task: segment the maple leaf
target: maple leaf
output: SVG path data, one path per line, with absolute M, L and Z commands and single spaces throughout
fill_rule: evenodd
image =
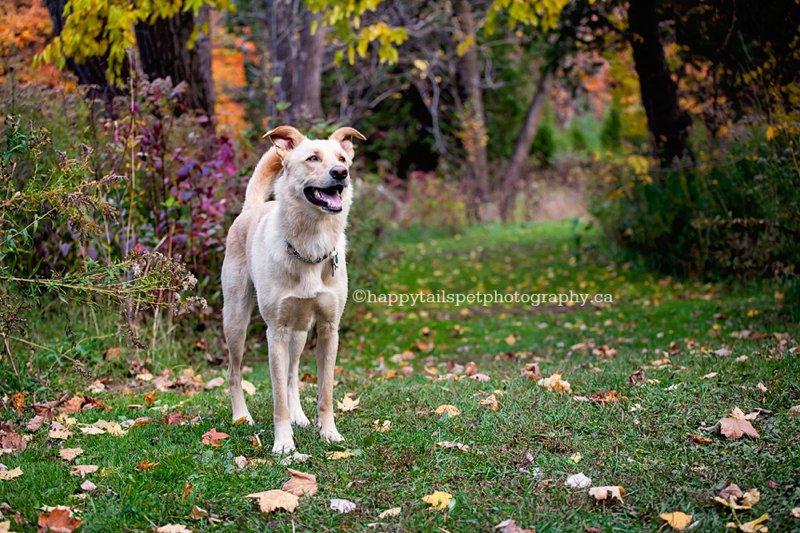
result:
M 349 396 L 345 396 L 341 401 L 337 401 L 337 408 L 344 412 L 354 411 L 359 405 L 361 399 L 359 398 L 354 399 Z
M 402 510 L 402 507 L 394 507 L 381 512 L 378 516 L 379 519 L 383 519 L 393 517 L 399 516 Z
M 229 438 L 228 434 L 220 432 L 217 432 L 215 428 L 212 428 L 211 430 L 202 435 L 202 440 L 203 444 L 207 445 L 211 445 L 213 447 L 217 447 L 221 445 L 220 440 L 222 439 Z
M 429 510 L 443 510 L 447 508 L 450 503 L 452 499 L 452 495 L 446 492 L 440 491 L 436 491 L 432 493 L 423 497 L 422 500 L 429 504 L 430 504 Z
M 96 472 L 100 468 L 95 465 L 74 465 L 70 473 L 74 476 L 78 476 L 82 478 L 89 474 Z
M 72 516 L 72 510 L 66 507 L 58 507 L 47 512 L 41 513 L 38 519 L 38 524 L 41 531 L 51 531 L 55 533 L 70 533 L 77 529 L 81 526 L 82 521 L 76 517 Z
M 684 530 L 692 521 L 692 516 L 679 511 L 670 513 L 662 513 L 658 515 L 669 524 L 671 528 L 680 531 Z
M 83 448 L 64 448 L 59 451 L 59 456 L 63 459 L 70 462 L 83 453 Z
M 516 523 L 513 519 L 507 519 L 494 526 L 494 529 L 500 531 L 500 533 L 534 533 L 534 531 L 530 529 L 526 529 L 519 526 Z
M 306 496 L 312 496 L 318 491 L 318 487 L 315 475 L 302 472 L 289 468 L 288 471 L 292 477 L 286 481 L 282 488 L 282 490 L 299 497 Z
M 133 469 L 138 472 L 141 472 L 154 469 L 159 463 L 157 462 L 151 462 L 145 459 L 139 462 L 138 465 Z
M 452 417 L 460 415 L 461 411 L 456 407 L 448 404 L 444 404 L 437 407 L 435 411 L 437 415 L 442 416 L 446 414 L 448 417 Z
M 0 456 L 4 453 L 15 453 L 24 450 L 27 446 L 27 442 L 23 436 L 7 427 L 2 427 L 0 430 Z
M 562 380 L 562 373 L 556 373 L 548 377 L 538 381 L 538 385 L 541 386 L 550 391 L 560 393 L 570 392 L 572 390 L 569 382 Z
M 24 473 L 19 466 L 15 468 L 10 470 L 3 466 L 0 470 L 0 480 L 10 480 L 20 476 Z
M 284 509 L 292 514 L 299 504 L 299 497 L 285 491 L 275 489 L 247 495 L 244 498 L 253 498 L 258 500 L 259 507 L 262 512 L 269 513 L 279 509 Z
M 357 507 L 355 503 L 351 501 L 344 499 L 330 499 L 330 509 L 335 511 L 339 513 L 348 513 L 354 511 Z
M 445 448 L 445 449 L 454 448 L 461 451 L 468 451 L 469 447 L 468 445 L 456 442 L 448 441 L 440 441 L 435 444 L 436 447 Z
M 622 494 L 624 494 L 624 488 L 620 486 L 604 486 L 602 487 L 594 487 L 589 490 L 589 495 L 597 501 L 600 501 L 612 499 L 616 499 L 622 502 Z
M 727 438 L 735 441 L 745 435 L 755 439 L 761 438 L 747 417 L 751 415 L 745 415 L 738 407 L 734 407 L 730 417 L 720 419 L 715 428 L 723 435 Z
M 61 440 L 65 440 L 72 436 L 72 432 L 70 431 L 60 423 L 54 421 L 51 423 L 51 427 L 48 434 L 48 438 Z

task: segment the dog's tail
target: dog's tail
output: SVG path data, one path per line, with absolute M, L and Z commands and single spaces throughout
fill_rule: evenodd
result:
M 244 210 L 260 206 L 267 201 L 273 190 L 274 183 L 282 170 L 282 162 L 273 146 L 263 155 L 256 167 L 252 176 L 247 185 L 243 209 Z

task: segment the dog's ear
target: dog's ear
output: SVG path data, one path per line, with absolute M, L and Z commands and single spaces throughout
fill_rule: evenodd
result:
M 366 142 L 366 137 L 354 128 L 350 127 L 341 127 L 332 133 L 329 139 L 339 142 L 348 154 L 351 159 L 354 154 L 354 149 L 352 140 L 352 136 Z
M 265 137 L 269 137 L 275 146 L 279 156 L 283 159 L 287 153 L 297 147 L 305 138 L 302 133 L 292 126 L 286 125 L 281 125 L 265 134 Z

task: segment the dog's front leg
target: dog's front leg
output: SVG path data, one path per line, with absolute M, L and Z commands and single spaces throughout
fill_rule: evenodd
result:
M 319 324 L 317 328 L 317 350 L 316 355 L 318 371 L 318 425 L 321 437 L 325 440 L 333 442 L 344 440 L 335 425 L 333 408 L 333 393 L 334 373 L 338 344 L 338 324 L 328 321 Z
M 275 326 L 269 325 L 268 332 L 269 360 L 272 386 L 273 404 L 274 409 L 273 414 L 275 435 L 274 440 L 273 453 L 286 453 L 295 449 L 288 403 L 287 384 L 290 359 L 289 354 L 289 342 L 291 331 L 285 326 Z

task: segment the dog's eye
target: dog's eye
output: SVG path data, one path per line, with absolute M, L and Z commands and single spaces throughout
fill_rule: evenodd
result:
M 339 159 L 339 161 L 344 163 L 345 161 L 346 163 L 346 160 L 344 156 L 340 156 Z
M 311 155 L 311 156 L 307 158 L 307 161 L 314 162 L 319 161 L 319 157 L 315 155 Z

